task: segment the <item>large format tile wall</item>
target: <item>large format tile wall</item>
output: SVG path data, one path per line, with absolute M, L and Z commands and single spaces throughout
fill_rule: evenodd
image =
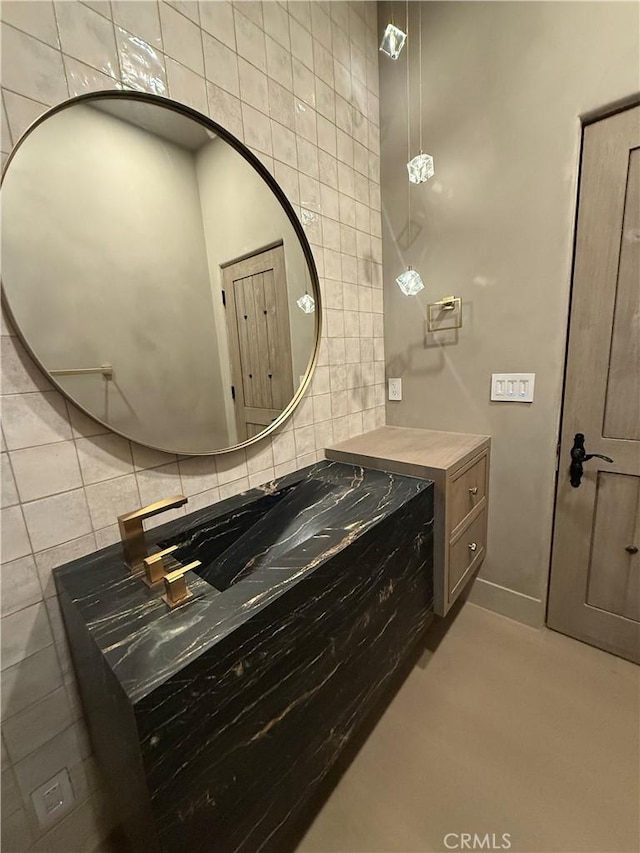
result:
M 169 96 L 217 119 L 255 151 L 283 187 L 306 229 L 321 279 L 324 328 L 319 361 L 309 393 L 286 426 L 276 436 L 248 449 L 216 457 L 178 458 L 145 449 L 104 430 L 69 404 L 31 362 L 9 325 L 2 326 L 2 849 L 7 852 L 92 850 L 111 826 L 82 718 L 51 574 L 53 567 L 116 541 L 116 515 L 179 491 L 189 496 L 190 511 L 317 460 L 326 445 L 384 423 L 384 393 L 376 12 L 374 3 L 179 2 L 158 4 L 153 0 L 2 3 L 2 160 L 30 123 L 49 106 L 86 91 L 130 87 Z M 30 793 L 63 768 L 68 768 L 76 801 L 74 810 L 46 832 L 38 828 Z

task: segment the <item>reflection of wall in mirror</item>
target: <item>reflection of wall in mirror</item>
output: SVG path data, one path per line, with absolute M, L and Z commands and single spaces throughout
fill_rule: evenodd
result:
M 214 307 L 222 368 L 231 385 L 231 372 L 228 351 L 226 325 L 220 293 L 222 288 L 221 266 L 280 241 L 284 244 L 289 310 L 293 374 L 296 386 L 306 371 L 313 349 L 315 328 L 313 315 L 304 314 L 295 303 L 307 291 L 312 292 L 308 267 L 297 236 L 278 200 L 254 168 L 232 148 L 218 137 L 200 148 L 196 155 L 196 163 L 209 265 Z M 229 431 L 235 430 L 235 418 L 230 398 L 226 403 Z
M 220 399 L 223 390 L 212 318 L 211 296 L 193 153 L 83 104 L 75 106 L 48 119 L 30 136 L 16 154 L 3 187 L 3 240 L 4 279 L 19 325 L 38 356 L 50 368 L 82 367 L 112 363 L 115 381 L 106 385 L 100 376 L 60 378 L 61 382 L 81 405 L 120 430 L 154 445 L 195 452 L 229 445 Z

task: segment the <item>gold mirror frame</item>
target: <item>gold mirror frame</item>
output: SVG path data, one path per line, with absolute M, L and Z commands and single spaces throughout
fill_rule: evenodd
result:
M 193 457 L 210 456 L 229 453 L 256 443 L 275 431 L 290 417 L 308 389 L 318 358 L 322 328 L 322 309 L 319 279 L 311 248 L 300 222 L 290 202 L 275 179 L 259 159 L 248 147 L 215 121 L 192 108 L 171 99 L 147 93 L 127 90 L 104 90 L 85 94 L 68 99 L 47 110 L 32 123 L 13 147 L 5 164 L 0 181 L 1 187 L 13 158 L 21 146 L 36 128 L 52 116 L 76 104 L 94 100 L 119 99 L 136 100 L 169 109 L 197 122 L 223 139 L 252 166 L 275 195 L 287 217 L 300 243 L 309 271 L 315 304 L 314 335 L 313 349 L 303 379 L 289 403 L 278 417 L 257 435 L 235 445 L 212 451 L 189 453 L 148 444 L 119 430 L 97 417 L 75 401 L 43 364 L 29 344 L 14 316 L 3 283 L 1 291 L 2 307 L 26 350 L 34 362 L 56 389 L 78 409 L 90 418 L 115 433 L 134 443 L 155 450 L 179 456 Z

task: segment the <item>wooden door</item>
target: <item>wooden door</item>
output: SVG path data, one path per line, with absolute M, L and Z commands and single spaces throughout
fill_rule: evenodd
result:
M 640 662 L 640 107 L 634 107 L 584 127 L 584 134 L 572 300 L 548 613 L 548 626 L 626 658 Z M 577 433 L 583 434 L 586 453 L 611 457 L 612 464 L 597 457 L 583 463 L 584 472 L 579 485 L 571 486 L 569 475 L 570 456 Z
M 292 399 L 294 389 L 288 299 L 283 244 L 278 245 L 223 267 L 224 297 L 232 374 L 235 413 L 239 442 L 255 436 L 280 415 Z

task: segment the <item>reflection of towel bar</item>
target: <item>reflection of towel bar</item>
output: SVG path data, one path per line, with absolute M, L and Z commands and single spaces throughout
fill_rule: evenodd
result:
M 52 375 L 71 375 L 94 374 L 98 373 L 102 374 L 105 380 L 111 380 L 113 377 L 113 367 L 109 364 L 105 364 L 99 367 L 87 368 L 52 369 L 48 371 Z

